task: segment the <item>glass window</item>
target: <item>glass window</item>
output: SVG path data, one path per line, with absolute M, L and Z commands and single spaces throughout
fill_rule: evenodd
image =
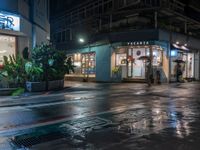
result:
M 86 54 L 82 54 L 81 61 L 81 69 L 82 69 L 81 73 L 84 74 L 96 74 L 96 59 L 95 61 L 96 56 L 95 53 L 84 53 Z
M 190 53 L 184 53 L 183 56 L 183 60 L 185 63 L 180 64 L 182 65 L 183 77 L 187 78 L 191 78 L 194 77 L 194 54 Z
M 125 57 L 127 57 L 125 53 L 121 54 L 116 54 L 116 66 L 119 66 L 126 65 L 127 58 Z
M 11 36 L 8 36 L 0 35 L 0 65 L 3 65 L 3 56 L 4 56 L 14 55 L 15 57 L 16 50 L 15 52 L 16 46 L 16 41 L 15 37 Z
M 162 65 L 163 57 L 163 50 L 159 49 L 161 48 L 155 48 L 154 46 L 153 51 L 153 56 L 152 65 L 155 66 L 161 66 Z M 150 48 L 146 49 L 146 55 L 149 56 L 150 56 L 150 49 L 148 49 Z
M 75 67 L 74 69 L 74 73 L 72 72 L 69 74 L 83 75 L 81 74 L 86 75 L 87 75 L 87 74 L 91 76 L 89 77 L 94 77 L 96 73 L 96 55 L 93 51 L 92 53 L 86 53 L 82 54 L 80 53 L 76 53 L 72 55 L 68 55 L 68 57 L 71 57 L 72 62 Z
M 154 66 L 161 66 L 162 64 L 162 50 L 156 49 L 154 49 L 153 52 L 153 63 L 152 61 L 153 65 Z
M 188 56 L 186 64 L 187 64 L 187 77 L 192 78 L 190 77 L 194 77 L 194 54 L 190 53 L 189 52 Z
M 75 70 L 75 74 L 79 74 L 80 76 L 81 72 L 81 54 L 80 53 L 76 53 L 75 55 L 74 53 L 74 62 Z

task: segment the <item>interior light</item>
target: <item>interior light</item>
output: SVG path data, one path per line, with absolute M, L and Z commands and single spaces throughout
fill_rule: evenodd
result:
M 174 50 L 171 51 L 171 56 L 176 56 L 177 54 L 178 53 Z

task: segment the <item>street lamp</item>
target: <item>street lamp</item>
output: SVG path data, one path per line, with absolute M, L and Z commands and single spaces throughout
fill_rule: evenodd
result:
M 79 42 L 82 43 L 86 42 L 85 41 L 83 38 L 79 38 Z

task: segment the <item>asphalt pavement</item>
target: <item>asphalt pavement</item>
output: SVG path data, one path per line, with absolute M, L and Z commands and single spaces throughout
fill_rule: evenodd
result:
M 166 84 L 156 85 L 149 87 L 145 84 L 131 83 L 97 83 L 75 82 L 66 82 L 66 87 L 63 91 L 36 93 L 32 94 L 28 93 L 22 96 L 16 97 L 0 97 L 0 150 L 28 150 L 26 149 L 35 150 L 64 150 L 69 149 L 76 150 L 87 149 L 91 150 L 96 149 L 115 150 L 161 150 L 200 150 L 200 82 Z

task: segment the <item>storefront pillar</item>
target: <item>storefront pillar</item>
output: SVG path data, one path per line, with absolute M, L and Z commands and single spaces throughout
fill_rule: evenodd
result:
M 153 49 L 151 45 L 150 48 L 150 59 L 151 61 L 150 62 L 152 68 L 153 55 Z
M 153 68 L 152 62 L 153 64 L 152 60 L 153 62 L 153 49 L 152 45 L 148 48 L 150 48 L 150 63 L 149 61 L 150 65 L 150 68 Z M 153 72 L 151 69 L 151 74 Z
M 168 83 L 172 82 L 171 81 L 171 65 L 172 67 L 171 60 L 172 62 L 171 53 L 171 47 L 169 43 L 168 45 L 168 51 L 169 65 L 168 78 Z
M 128 77 L 128 66 L 129 68 L 128 63 L 128 59 L 127 61 L 128 55 L 128 47 L 125 48 L 126 54 L 126 77 Z

